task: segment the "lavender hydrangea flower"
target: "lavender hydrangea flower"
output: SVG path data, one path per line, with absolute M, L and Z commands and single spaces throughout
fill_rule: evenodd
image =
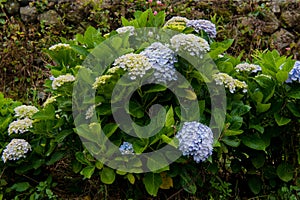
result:
M 177 80 L 176 71 L 174 64 L 177 60 L 175 56 L 175 52 L 170 49 L 166 46 L 159 42 L 155 42 L 148 47 L 143 51 L 139 54 L 146 56 L 149 60 L 152 66 L 152 69 L 154 69 L 153 80 L 161 83 L 165 83 L 173 80 Z
M 131 143 L 127 142 L 123 142 L 123 143 L 119 148 L 120 151 L 122 155 L 130 154 L 134 154 L 134 152 L 133 145 Z
M 3 151 L 2 158 L 2 159 L 4 163 L 8 160 L 18 160 L 23 157 L 23 158 L 27 157 L 24 155 L 31 150 L 31 146 L 30 145 L 26 140 L 22 139 L 12 139 L 11 141 L 6 147 Z
M 191 122 L 185 122 L 183 125 L 182 129 L 177 133 L 175 137 L 178 138 L 179 142 L 179 150 L 182 151 L 183 155 L 186 156 L 192 156 L 195 162 L 200 163 L 198 162 L 205 161 L 211 154 L 212 156 L 213 146 L 213 134 L 210 128 L 207 126 L 195 121 Z
M 210 49 L 210 47 L 207 41 L 202 38 L 192 34 L 177 34 L 170 39 L 171 45 L 171 47 L 175 49 L 176 52 L 182 51 L 183 52 L 187 52 L 192 56 L 196 56 L 202 58 L 204 54 L 208 52 Z
M 211 21 L 207 20 L 189 20 L 186 24 L 187 27 L 191 27 L 192 28 L 198 33 L 202 30 L 206 32 L 211 38 L 215 38 L 217 33 L 216 30 L 216 26 Z
M 289 76 L 288 79 L 284 82 L 288 83 L 292 83 L 294 81 L 300 83 L 300 61 L 296 61 L 292 69 L 289 73 Z

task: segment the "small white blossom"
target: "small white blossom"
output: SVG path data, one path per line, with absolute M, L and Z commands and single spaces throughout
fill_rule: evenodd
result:
M 179 150 L 182 151 L 183 155 L 186 156 L 192 156 L 195 162 L 200 163 L 198 162 L 205 161 L 211 154 L 212 156 L 213 146 L 213 133 L 209 127 L 198 122 L 194 121 L 192 122 L 185 122 L 182 127 L 178 132 L 175 137 L 178 138 L 179 142 Z
M 67 75 L 61 75 L 56 78 L 55 77 L 52 83 L 52 87 L 55 91 L 58 87 L 61 87 L 64 83 L 68 82 L 72 82 L 75 81 L 75 77 L 74 76 L 70 74 L 65 74 Z
M 224 85 L 226 89 L 227 87 L 231 93 L 234 93 L 236 90 L 236 88 L 242 88 L 244 93 L 247 92 L 247 85 L 243 80 L 243 82 L 233 78 L 227 74 L 225 73 L 216 73 L 218 74 L 214 74 L 213 77 L 217 85 Z
M 246 63 L 241 63 L 235 66 L 235 70 L 238 72 L 243 72 L 241 71 L 256 73 L 259 71 L 261 71 L 261 67 L 258 65 Z
M 129 53 L 130 54 L 126 54 L 116 59 L 113 65 L 123 69 L 129 72 L 129 75 L 131 80 L 135 80 L 138 77 L 143 77 L 146 73 L 148 69 L 149 71 L 152 67 L 147 57 L 143 55 L 139 54 Z
M 192 56 L 196 56 L 202 58 L 204 54 L 208 52 L 210 49 L 210 47 L 207 41 L 202 38 L 192 34 L 178 34 L 174 36 L 170 40 L 172 48 L 174 48 L 176 52 L 180 52 L 179 51 L 183 52 L 187 52 Z
M 189 20 L 186 25 L 187 27 L 191 27 L 198 33 L 202 30 L 206 32 L 211 38 L 215 38 L 217 33 L 216 30 L 216 26 L 211 21 L 207 20 Z
M 10 123 L 8 130 L 9 135 L 13 133 L 20 134 L 21 134 L 29 130 L 33 125 L 33 120 L 32 120 L 28 118 L 23 118 L 25 119 L 19 119 Z
M 54 45 L 49 48 L 49 50 L 54 51 L 59 51 L 61 49 L 71 49 L 71 46 L 69 44 L 59 43 L 55 45 Z
M 93 115 L 95 111 L 96 105 L 91 105 L 93 106 L 90 106 L 86 112 L 85 117 L 85 119 L 88 119 L 92 118 Z
M 22 139 L 12 139 L 11 141 L 6 147 L 3 151 L 2 158 L 2 159 L 4 163 L 8 160 L 18 160 L 23 157 L 24 158 L 26 157 L 25 154 L 30 151 L 31 151 L 31 146 L 26 140 Z
M 19 118 L 26 118 L 26 117 L 30 118 L 36 113 L 39 111 L 35 106 L 31 106 L 21 105 L 23 106 L 19 106 L 14 109 L 15 113 L 15 116 Z
M 132 26 L 123 26 L 125 27 L 121 27 L 115 30 L 120 34 L 124 34 L 123 33 L 129 32 L 129 34 L 130 36 L 135 35 L 135 28 Z

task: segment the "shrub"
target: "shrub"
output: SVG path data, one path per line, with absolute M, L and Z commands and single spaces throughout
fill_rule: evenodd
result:
M 84 34 L 77 34 L 74 40 L 65 40 L 46 51 L 57 64 L 48 67 L 53 76 L 46 80 L 45 91 L 50 92 L 51 96 L 38 111 L 30 117 L 33 122 L 33 127 L 28 126 L 21 134 L 9 134 L 4 131 L 3 149 L 12 138 L 24 139 L 31 145 L 31 150 L 18 160 L 1 163 L 5 172 L 1 179 L 2 190 L 6 198 L 57 198 L 55 189 L 57 178 L 54 169 L 60 165 L 66 164 L 65 173 L 78 181 L 85 180 L 96 183 L 103 182 L 93 195 L 98 196 L 104 195 L 100 188 L 120 183 L 136 191 L 128 190 L 122 198 L 141 198 L 145 190 L 151 196 L 177 194 L 184 190 L 183 199 L 191 194 L 203 199 L 223 199 L 262 196 L 272 199 L 290 195 L 291 199 L 299 197 L 299 181 L 297 177 L 299 170 L 299 134 L 297 130 L 299 123 L 299 83 L 295 61 L 280 54 L 276 51 L 267 51 L 255 54 L 252 61 L 241 61 L 242 54 L 236 58 L 225 53 L 234 40 L 218 42 L 211 38 L 212 26 L 206 31 L 202 21 L 193 21 L 193 26 L 187 27 L 188 19 L 180 18 L 171 19 L 165 26 L 165 12 L 154 13 L 150 9 L 144 12 L 137 11 L 133 20 L 121 19 L 124 27 L 103 36 L 94 27 L 89 27 Z M 12 120 L 11 116 L 4 129 L 5 131 Z M 82 188 L 73 182 L 72 187 Z M 291 83 L 285 82 L 291 79 Z

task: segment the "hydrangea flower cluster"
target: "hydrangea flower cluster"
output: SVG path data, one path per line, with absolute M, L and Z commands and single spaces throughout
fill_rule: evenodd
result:
M 15 116 L 19 118 L 26 118 L 26 117 L 30 118 L 36 113 L 39 111 L 35 106 L 31 106 L 23 105 L 21 106 L 19 106 L 14 109 L 15 113 Z
M 148 47 L 143 51 L 139 54 L 146 56 L 149 60 L 152 66 L 152 69 L 154 69 L 153 80 L 161 83 L 165 83 L 173 80 L 177 80 L 176 71 L 174 64 L 177 60 L 175 56 L 175 52 L 170 49 L 161 43 L 159 42 L 155 42 Z
M 129 32 L 129 34 L 130 36 L 135 35 L 135 28 L 132 26 L 123 26 L 125 27 L 121 27 L 117 29 L 116 28 L 117 33 L 122 34 L 128 32 Z
M 56 97 L 58 96 L 53 96 L 55 97 L 50 97 L 46 99 L 47 100 L 43 103 L 43 107 L 45 107 L 50 104 L 56 101 Z
M 9 135 L 13 133 L 20 134 L 22 134 L 27 131 L 33 126 L 33 120 L 32 120 L 28 118 L 23 118 L 25 119 L 19 119 L 10 123 L 8 130 Z
M 167 28 L 168 28 L 180 31 L 184 30 L 186 28 L 186 24 L 187 24 L 189 20 L 187 18 L 183 17 L 182 17 L 177 16 L 173 17 L 165 23 L 164 27 Z
M 200 37 L 196 36 L 192 34 L 177 34 L 170 39 L 171 45 L 174 48 L 176 52 L 180 51 L 184 52 L 188 52 L 191 56 L 197 56 L 201 58 L 203 57 L 203 54 L 207 53 L 210 49 L 210 47 L 207 41 Z
M 74 76 L 70 74 L 65 74 L 67 75 L 61 75 L 56 78 L 54 78 L 52 83 L 52 87 L 55 91 L 58 87 L 61 87 L 64 83 L 68 82 L 72 82 L 75 81 L 75 77 Z
M 93 84 L 93 89 L 96 89 L 100 86 L 106 84 L 108 80 L 113 76 L 111 75 L 103 75 L 98 77 L 97 77 L 94 83 Z
M 289 76 L 287 80 L 286 79 L 286 83 L 293 83 L 291 82 L 296 81 L 300 83 L 300 61 L 296 61 L 292 69 L 289 73 Z
M 49 50 L 54 51 L 59 51 L 61 49 L 71 49 L 71 46 L 69 44 L 59 43 L 57 44 L 56 44 L 50 47 Z
M 146 73 L 146 71 L 151 69 L 152 67 L 152 66 L 147 57 L 143 55 L 139 54 L 129 53 L 117 58 L 113 64 L 115 66 L 117 66 L 129 72 L 129 75 L 131 80 L 135 80 L 138 76 L 141 77 L 143 77 Z
M 134 154 L 134 152 L 133 145 L 131 143 L 127 142 L 123 142 L 123 143 L 119 148 L 120 151 L 122 155 Z
M 85 117 L 85 119 L 89 119 L 92 118 L 94 112 L 96 107 L 96 105 L 91 105 L 93 106 L 90 106 L 86 112 Z
M 247 92 L 247 85 L 243 80 L 243 82 L 233 78 L 232 77 L 225 73 L 216 73 L 218 74 L 214 74 L 213 77 L 217 85 L 224 85 L 226 89 L 227 87 L 231 93 L 234 93 L 236 90 L 236 88 L 242 88 L 244 93 Z
M 200 163 L 198 162 L 205 161 L 211 154 L 212 156 L 213 144 L 213 134 L 210 128 L 207 126 L 195 121 L 191 122 L 185 122 L 181 130 L 179 130 L 175 137 L 178 138 L 179 142 L 179 150 L 182 151 L 183 155 L 186 156 L 192 156 L 195 162 Z
M 189 20 L 186 24 L 187 27 L 191 27 L 192 28 L 198 33 L 203 30 L 204 31 L 210 36 L 208 37 L 215 38 L 217 33 L 216 30 L 216 26 L 211 21 L 207 20 Z
M 23 157 L 23 158 L 27 157 L 24 155 L 29 151 L 31 151 L 31 146 L 26 140 L 22 139 L 12 139 L 11 141 L 6 147 L 3 151 L 2 158 L 2 159 L 4 163 L 8 160 L 18 160 Z
M 235 70 L 238 72 L 242 72 L 243 71 L 248 72 L 257 73 L 257 72 L 262 70 L 260 66 L 259 65 L 251 64 L 244 62 L 246 63 L 241 63 L 235 66 Z

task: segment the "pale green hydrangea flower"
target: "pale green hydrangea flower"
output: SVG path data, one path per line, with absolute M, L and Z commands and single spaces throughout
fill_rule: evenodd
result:
M 242 71 L 255 73 L 259 71 L 261 71 L 261 67 L 258 65 L 246 63 L 241 63 L 235 66 L 235 70 L 238 72 L 242 72 Z
M 43 103 L 43 107 L 45 107 L 50 104 L 56 101 L 56 97 L 58 96 L 55 96 L 47 98 L 45 102 Z
M 176 17 L 173 17 L 165 23 L 164 28 L 169 28 L 169 29 L 181 31 L 185 29 L 186 28 L 186 24 L 187 24 L 189 20 L 187 18 L 178 16 L 174 16 Z
M 236 88 L 242 88 L 244 93 L 247 92 L 247 85 L 243 80 L 243 82 L 233 78 L 227 74 L 225 73 L 216 73 L 218 74 L 214 74 L 213 77 L 217 85 L 224 85 L 226 89 L 227 87 L 231 93 L 234 93 L 236 90 Z
M 208 52 L 210 49 L 210 47 L 207 41 L 202 38 L 192 34 L 177 34 L 170 39 L 171 45 L 171 47 L 175 49 L 176 52 L 187 52 L 192 56 L 196 56 L 202 58 L 204 54 Z
M 50 47 L 49 50 L 54 51 L 59 51 L 61 49 L 71 49 L 71 46 L 69 44 L 59 43 L 57 44 L 56 44 Z
M 103 75 L 98 77 L 97 77 L 94 83 L 93 84 L 93 89 L 97 89 L 98 87 L 107 83 L 110 78 L 112 78 L 112 75 Z
M 34 114 L 38 112 L 39 110 L 34 106 L 20 105 L 22 106 L 19 106 L 14 109 L 15 113 L 15 116 L 19 118 L 31 118 Z
M 143 55 L 131 53 L 127 54 L 126 54 L 116 59 L 113 65 L 123 69 L 129 72 L 129 75 L 131 80 L 135 80 L 138 77 L 143 77 L 146 73 L 146 71 L 151 69 L 153 67 L 152 66 L 147 57 Z
M 21 134 L 29 130 L 33 125 L 33 120 L 32 120 L 28 118 L 23 118 L 25 119 L 19 119 L 10 123 L 9 126 L 8 131 L 9 135 L 13 133 L 20 134 Z
M 64 83 L 68 82 L 72 82 L 75 81 L 75 77 L 74 76 L 70 74 L 65 74 L 67 75 L 61 75 L 56 78 L 55 77 L 52 83 L 52 87 L 55 91 L 58 87 L 61 87 Z
M 24 158 L 26 157 L 25 154 L 30 151 L 31 151 L 31 146 L 26 140 L 22 139 L 12 139 L 11 141 L 6 147 L 3 151 L 2 158 L 2 159 L 4 163 L 8 160 L 18 160 L 23 157 Z

